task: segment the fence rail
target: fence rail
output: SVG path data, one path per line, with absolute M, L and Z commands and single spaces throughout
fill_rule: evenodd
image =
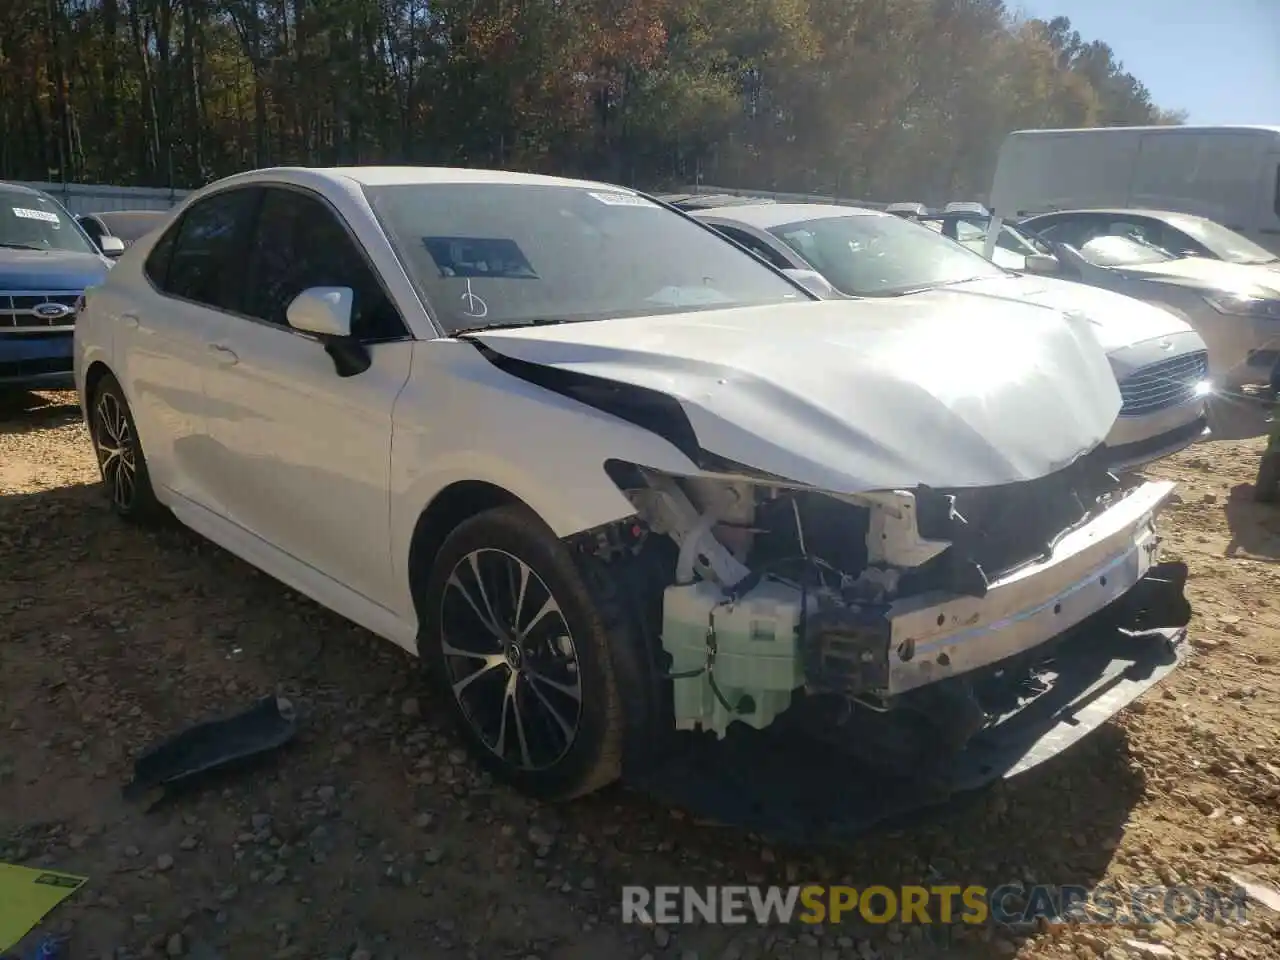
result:
M 9 181 L 24 186 L 40 190 L 60 201 L 73 214 L 125 210 L 167 210 L 178 204 L 193 191 L 167 188 L 128 187 L 100 184 L 93 184 Z

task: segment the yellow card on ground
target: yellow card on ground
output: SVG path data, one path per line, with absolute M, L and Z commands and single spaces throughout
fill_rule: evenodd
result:
M 58 872 L 0 863 L 0 951 L 8 950 L 15 945 L 50 911 L 84 884 L 87 878 Z

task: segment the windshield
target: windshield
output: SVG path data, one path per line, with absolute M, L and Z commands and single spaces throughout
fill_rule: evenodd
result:
M 1172 255 L 1158 247 L 1133 237 L 1107 236 L 1100 236 L 1092 239 L 1079 248 L 1079 252 L 1084 259 L 1093 265 L 1103 267 L 1131 266 L 1165 262 L 1175 259 Z
M 1250 264 L 1275 262 L 1280 258 L 1240 234 L 1212 221 L 1195 218 L 1172 217 L 1167 220 L 1169 226 L 1190 236 L 1207 248 L 1217 257 L 1225 261 Z
M 41 194 L 0 189 L 0 249 L 8 248 L 71 251 L 82 253 L 97 253 L 68 214 L 55 202 Z
M 742 249 L 700 225 L 636 195 L 619 189 L 520 183 L 443 183 L 366 187 L 374 211 L 389 234 L 409 274 L 448 333 L 497 325 L 520 325 L 551 321 L 585 321 L 802 301 L 812 298 Z
M 809 220 L 771 228 L 771 232 L 794 249 L 841 292 L 855 296 L 891 296 L 969 280 L 1003 277 L 1007 273 L 971 250 L 921 225 L 894 216 L 864 214 Z

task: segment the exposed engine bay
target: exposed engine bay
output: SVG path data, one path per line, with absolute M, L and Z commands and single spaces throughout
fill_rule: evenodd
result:
M 842 496 L 743 476 L 673 477 L 634 465 L 612 462 L 608 472 L 636 508 L 636 516 L 615 529 L 591 531 L 578 544 L 608 563 L 643 558 L 652 566 L 647 582 L 661 586 L 661 603 L 651 603 L 675 729 L 723 739 L 737 726 L 798 728 L 857 757 L 908 771 L 958 754 L 972 739 L 1049 691 L 1044 664 L 1077 627 L 1125 598 L 1158 562 L 1154 516 L 1173 491 L 1170 483 L 1142 483 L 1127 488 L 1091 455 L 1039 480 L 991 488 L 940 490 L 927 488 Z

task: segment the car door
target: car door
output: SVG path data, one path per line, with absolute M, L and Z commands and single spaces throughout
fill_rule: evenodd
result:
M 143 282 L 122 291 L 116 314 L 113 350 L 115 367 L 123 380 L 154 482 L 215 513 L 224 513 L 210 484 L 218 465 L 218 450 L 209 435 L 203 379 L 215 360 L 210 348 L 210 324 L 233 305 L 241 285 L 240 258 L 260 193 L 255 188 L 234 188 L 216 193 L 193 204 L 156 242 L 143 265 Z
M 211 432 L 222 453 L 217 488 L 235 524 L 259 540 L 381 605 L 392 603 L 389 544 L 389 473 L 392 407 L 409 374 L 412 349 L 407 329 L 359 243 L 329 203 L 310 191 L 274 185 L 265 189 L 248 252 L 239 313 L 222 315 L 213 326 L 212 342 L 222 364 L 205 379 Z M 288 326 L 287 305 L 305 289 L 320 286 L 350 287 L 354 292 L 353 333 L 370 350 L 371 366 L 360 374 L 341 378 L 319 339 Z

